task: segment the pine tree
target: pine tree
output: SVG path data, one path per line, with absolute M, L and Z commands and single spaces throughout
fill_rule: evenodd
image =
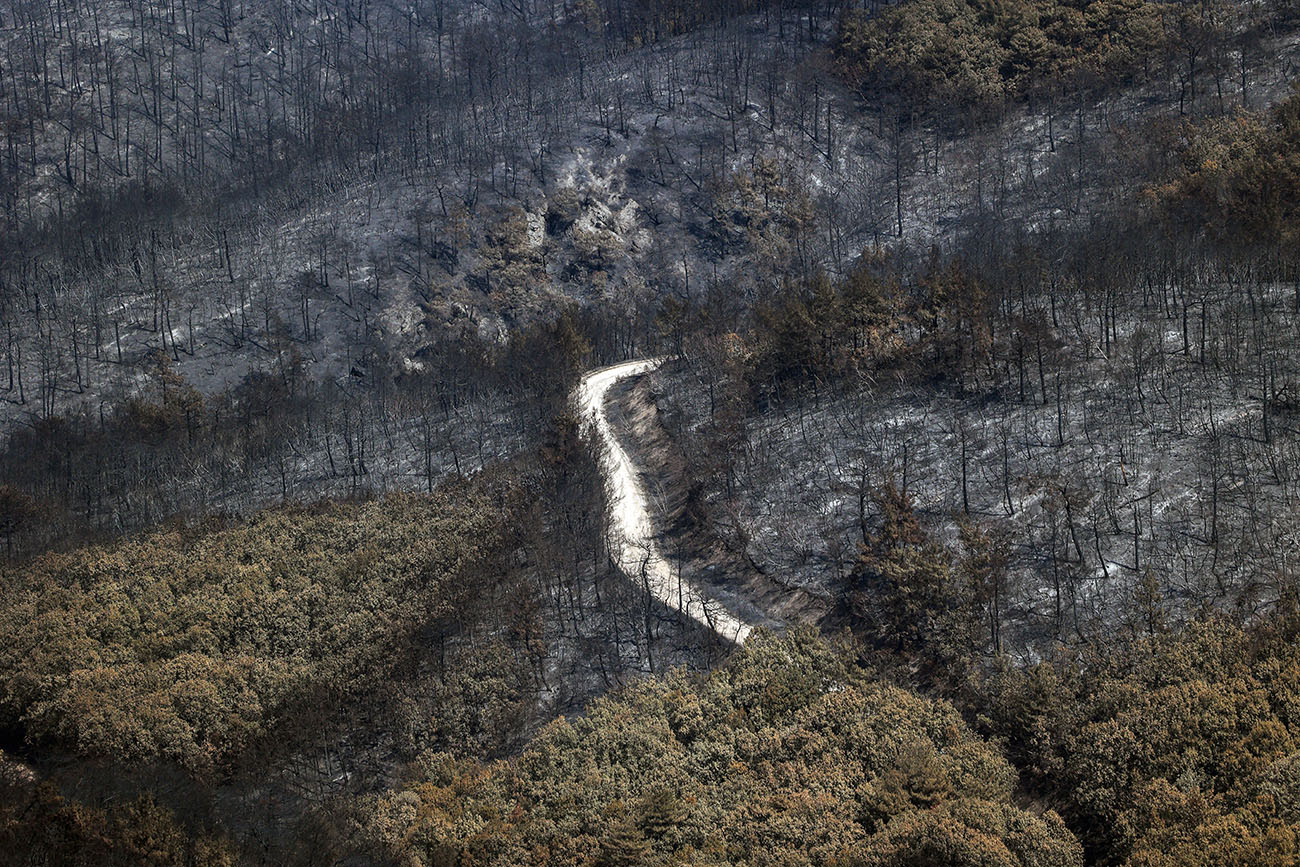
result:
M 930 648 L 949 603 L 950 565 L 944 550 L 931 540 L 919 524 L 909 497 L 890 482 L 880 495 L 877 504 L 882 516 L 880 531 L 870 536 L 862 549 L 854 575 L 855 588 L 851 601 L 853 611 L 880 645 L 892 647 L 900 653 L 915 655 Z
M 625 815 L 610 825 L 601 843 L 600 853 L 596 863 L 601 867 L 630 867 L 643 863 L 651 848 L 651 844 L 631 817 Z
M 686 808 L 678 794 L 670 789 L 661 787 L 653 790 L 643 798 L 640 811 L 641 815 L 639 825 L 646 835 L 655 839 L 661 838 L 685 819 Z

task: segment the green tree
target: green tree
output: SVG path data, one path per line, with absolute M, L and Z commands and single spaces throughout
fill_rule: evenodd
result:
M 651 848 L 651 843 L 631 816 L 627 815 L 625 810 L 620 810 L 624 815 L 609 826 L 600 842 L 600 852 L 595 862 L 602 867 L 634 867 L 643 863 Z
M 993 746 L 977 738 L 952 706 L 871 681 L 857 665 L 855 646 L 829 644 L 804 627 L 779 636 L 759 631 L 726 665 L 703 677 L 680 672 L 640 681 L 589 706 L 584 716 L 547 725 L 513 761 L 478 765 L 435 756 L 412 768 L 407 788 L 372 800 L 364 824 L 367 846 L 386 857 L 434 859 L 450 852 L 483 864 L 692 863 L 855 863 L 855 858 L 938 851 L 914 845 L 908 828 L 938 819 L 948 841 L 981 840 L 980 850 L 996 852 L 1014 867 L 1078 867 L 1080 848 L 1055 814 L 1031 815 L 1010 804 L 1016 774 Z M 867 863 L 926 863 L 878 859 Z
M 940 642 L 939 634 L 947 629 L 952 601 L 949 592 L 952 584 L 951 565 L 947 552 L 930 538 L 920 525 L 909 497 L 891 482 L 883 487 L 876 501 L 880 514 L 880 525 L 862 547 L 853 575 L 852 609 L 873 640 L 900 653 L 934 662 L 933 653 Z

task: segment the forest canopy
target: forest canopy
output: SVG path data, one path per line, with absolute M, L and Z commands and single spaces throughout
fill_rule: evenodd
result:
M 680 671 L 661 679 L 639 681 L 618 695 L 596 701 L 582 718 L 553 722 L 516 760 L 485 765 L 431 753 L 414 763 L 407 788 L 377 800 L 363 820 L 367 841 L 413 863 L 592 864 L 638 864 L 984 864 L 1062 867 L 1081 864 L 1081 849 L 1056 813 L 1030 814 L 1011 803 L 1017 774 L 993 746 L 975 735 L 952 706 L 868 679 L 845 652 L 802 628 L 784 636 L 758 635 L 724 667 L 700 679 Z
M 503 524 L 497 505 L 467 487 L 431 496 L 395 495 L 376 502 L 270 510 L 220 529 L 162 530 L 114 544 L 41 557 L 27 566 L 7 569 L 0 611 L 0 714 L 7 729 L 23 731 L 28 742 L 56 746 L 87 758 L 108 758 L 128 764 L 163 758 L 195 773 L 217 771 L 286 737 L 285 720 L 317 719 L 332 707 L 397 676 L 416 627 L 449 611 L 459 581 L 499 552 Z
M 1181 631 L 1151 635 L 1121 648 L 1096 646 L 1074 658 L 1000 673 L 981 688 L 981 711 L 1007 743 L 1010 756 L 1026 772 L 1025 783 L 1058 807 L 1097 863 L 1164 864 L 1294 864 L 1300 855 L 1300 717 L 1295 713 L 1300 696 L 1300 620 L 1292 607 L 1248 629 L 1217 618 L 1198 622 Z
M 1300 859 L 1300 689 L 1300 614 L 1290 606 L 1247 629 L 1213 617 L 1181 630 L 1084 648 L 1023 669 L 1009 664 L 958 689 L 953 698 L 978 724 L 972 729 L 953 705 L 893 685 L 862 662 L 859 645 L 829 642 L 806 630 L 757 636 L 723 668 L 702 677 L 679 672 L 644 681 L 592 704 L 582 718 L 551 723 L 513 760 L 488 763 L 429 752 L 409 766 L 406 787 L 373 800 L 358 816 L 360 849 L 418 863 L 563 864 L 713 863 L 883 865 L 1065 865 L 1086 863 L 1148 865 L 1290 864 Z
M 861 93 L 894 94 L 902 105 L 921 112 L 950 108 L 986 110 L 1062 85 L 1112 85 L 1126 82 L 1179 48 L 1179 39 L 1204 38 L 1219 26 L 1229 10 L 1216 4 L 1182 5 L 1133 0 L 1093 0 L 1089 2 L 1057 2 L 1053 0 L 909 0 L 871 15 L 856 10 L 843 18 L 834 51 L 842 76 Z
M 1266 113 L 1245 113 L 1211 120 L 1185 129 L 1176 168 L 1164 183 L 1152 186 L 1147 192 L 1165 217 L 1184 228 L 1236 249 L 1273 248 L 1295 244 L 1300 238 L 1300 89 L 1296 90 Z

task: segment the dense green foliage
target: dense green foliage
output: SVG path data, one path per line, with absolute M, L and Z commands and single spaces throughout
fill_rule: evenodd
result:
M 1300 92 L 1296 92 L 1266 113 L 1248 113 L 1212 120 L 1186 131 L 1176 171 L 1163 183 L 1152 187 L 1148 193 L 1170 220 L 1193 231 L 1204 232 L 1214 240 L 1238 248 L 1270 248 L 1295 244 L 1300 237 Z
M 682 673 L 640 682 L 613 697 L 598 700 L 576 721 L 559 720 L 544 730 L 516 760 L 486 765 L 432 753 L 412 766 L 414 779 L 404 790 L 378 800 L 366 822 L 368 840 L 413 863 L 526 864 L 749 863 L 1074 865 L 1082 862 L 1078 846 L 1056 814 L 1030 815 L 1010 803 L 1017 776 L 995 748 L 976 737 L 951 706 L 869 680 L 843 650 L 833 650 L 808 630 L 784 636 L 758 635 L 726 666 L 699 680 Z
M 816 273 L 807 282 L 790 282 L 757 308 L 755 319 L 739 353 L 740 372 L 753 394 L 760 399 L 776 399 L 836 383 L 857 382 L 888 369 L 906 369 L 922 379 L 952 379 L 960 386 L 980 377 L 992 364 L 995 347 L 990 321 L 992 310 L 988 287 L 959 260 L 944 262 L 936 256 L 922 265 L 902 272 L 887 258 L 863 261 L 838 282 Z
M 0 652 L 0 713 L 7 728 L 24 731 L 29 742 L 57 744 L 82 756 L 133 762 L 164 758 L 195 772 L 224 767 L 248 751 L 282 735 L 283 720 L 314 717 L 392 677 L 413 644 L 408 638 L 416 628 L 448 612 L 467 571 L 484 565 L 498 547 L 502 523 L 499 508 L 468 488 L 431 497 L 393 496 L 377 502 L 264 512 L 240 524 L 213 531 L 161 531 L 110 546 L 49 555 L 6 574 L 0 620 L 6 640 Z
M 854 12 L 843 19 L 834 51 L 843 75 L 862 92 L 881 90 L 897 94 L 910 112 L 952 107 L 994 108 L 1008 100 L 1018 99 L 1046 86 L 1057 86 L 1069 82 L 1116 83 L 1129 80 L 1163 54 L 1177 49 L 1180 38 L 1197 39 L 1218 25 L 1227 12 L 1211 4 L 1181 5 L 1132 0 L 990 2 L 986 0 L 908 0 L 872 16 Z
M 759 310 L 753 349 L 747 360 L 748 376 L 762 393 L 779 394 L 784 384 L 811 381 L 816 384 L 876 363 L 897 348 L 902 313 L 896 291 L 865 267 L 859 267 L 838 285 L 819 274 L 810 285 L 781 292 Z
M 936 679 L 961 679 L 967 667 L 978 666 L 987 652 L 998 650 L 995 599 L 999 582 L 1005 579 L 1007 553 L 1004 540 L 996 539 L 972 524 L 963 524 L 960 534 L 965 550 L 959 559 L 923 531 L 909 497 L 888 484 L 876 500 L 882 516 L 879 530 L 868 534 L 855 565 L 848 603 L 858 632 L 873 645 L 910 664 L 916 680 L 932 685 Z
M 126 867 L 147 864 L 163 867 L 228 867 L 236 863 L 233 851 L 222 839 L 209 833 L 194 833 L 180 825 L 171 812 L 147 796 L 103 810 L 65 799 L 51 783 L 37 783 L 29 771 L 0 752 L 0 861 L 8 865 L 74 865 L 81 867 Z
M 864 642 L 827 643 L 809 630 L 757 635 L 723 667 L 703 677 L 682 672 L 636 681 L 575 718 L 551 723 L 511 760 L 484 761 L 475 738 L 505 725 L 513 655 L 507 645 L 483 640 L 449 666 L 436 689 L 462 694 L 415 739 L 436 746 L 409 765 L 403 786 L 363 803 L 348 845 L 365 858 L 419 863 L 977 865 L 1071 865 L 1088 864 L 1300 864 L 1300 613 L 1289 607 L 1249 629 L 1214 618 L 1168 633 L 1158 614 L 1134 621 L 1135 639 L 1070 652 L 1031 667 L 978 664 L 990 584 L 1002 568 L 997 542 L 965 526 L 960 556 L 926 535 L 905 496 L 888 490 L 880 496 L 881 525 L 867 533 L 854 574 L 862 592 L 852 602 Z M 431 497 L 273 511 L 225 528 L 163 531 L 114 546 L 43 558 L 7 576 L 6 723 L 90 758 L 135 761 L 161 757 L 203 771 L 251 755 L 290 718 L 303 721 L 307 701 L 327 705 L 401 678 L 402 645 L 420 644 L 414 630 L 454 617 L 452 584 L 492 565 L 505 501 L 468 488 Z M 115 863 L 229 864 L 239 859 L 218 833 L 184 825 L 147 795 L 113 803 L 81 803 L 6 760 L 0 802 L 0 841 L 31 863 Z M 956 706 L 888 683 L 920 683 L 951 696 Z
M 1010 753 L 1033 786 L 1048 794 L 1099 863 L 1170 864 L 1280 864 L 1300 861 L 1300 776 L 1295 773 L 1300 756 L 1300 621 L 1293 610 L 1249 630 L 1217 620 L 1195 623 L 1183 632 L 1146 637 L 1127 647 L 1110 646 L 1080 658 L 1041 664 L 1025 670 L 1010 668 L 989 680 L 978 699 L 995 730 L 1008 736 Z

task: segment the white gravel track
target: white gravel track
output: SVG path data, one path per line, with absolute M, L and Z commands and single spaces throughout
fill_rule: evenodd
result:
M 727 641 L 742 645 L 753 627 L 726 610 L 721 604 L 702 595 L 698 588 L 683 579 L 663 557 L 655 540 L 655 530 L 647 507 L 648 499 L 636 468 L 614 435 L 605 406 L 608 391 L 616 382 L 652 371 L 664 362 L 664 357 L 626 362 L 589 371 L 582 377 L 574 396 L 581 417 L 589 421 L 603 446 L 602 466 L 610 493 L 611 550 L 617 566 L 635 583 L 641 584 L 659 602 L 708 628 Z

